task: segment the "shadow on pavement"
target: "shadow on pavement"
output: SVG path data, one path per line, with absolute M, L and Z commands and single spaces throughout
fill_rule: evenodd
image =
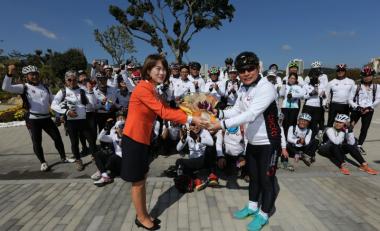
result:
M 159 217 L 164 211 L 170 207 L 180 199 L 184 194 L 180 193 L 175 187 L 176 186 L 172 186 L 159 196 L 159 197 L 156 203 L 149 214 L 153 217 Z

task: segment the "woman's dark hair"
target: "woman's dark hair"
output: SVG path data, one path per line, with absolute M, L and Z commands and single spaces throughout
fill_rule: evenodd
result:
M 161 62 L 166 72 L 165 80 L 167 80 L 169 77 L 170 76 L 169 67 L 167 60 L 162 55 L 158 54 L 152 54 L 146 57 L 148 58 L 145 59 L 141 74 L 143 80 L 150 80 L 151 78 L 149 74 L 150 71 L 156 66 L 159 61 Z
M 295 82 L 296 85 L 298 85 L 298 74 L 296 73 L 289 73 L 288 80 L 288 84 L 289 82 L 290 77 L 293 77 L 294 76 L 296 81 Z

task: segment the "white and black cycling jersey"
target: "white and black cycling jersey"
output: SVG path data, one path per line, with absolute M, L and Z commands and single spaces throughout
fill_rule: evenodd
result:
M 195 91 L 198 92 L 204 92 L 205 85 L 205 81 L 201 76 L 197 76 L 195 77 L 191 75 L 189 75 L 188 78 L 194 85 L 195 87 Z
M 3 90 L 11 93 L 20 94 L 24 94 L 25 90 L 25 95 L 28 102 L 29 119 L 37 119 L 50 118 L 50 114 L 49 111 L 51 103 L 53 100 L 53 96 L 47 88 L 47 87 L 42 84 L 39 84 L 36 86 L 27 83 L 25 84 L 16 84 L 12 85 L 12 78 L 5 76 L 2 87 Z
M 252 145 L 263 145 L 274 144 L 280 147 L 281 137 L 281 130 L 278 124 L 278 111 L 276 103 L 276 91 L 272 83 L 259 75 L 256 81 L 249 86 L 242 85 L 239 90 L 238 98 L 235 104 L 232 108 L 226 110 L 220 111 L 219 115 L 220 119 L 227 118 L 221 121 L 222 126 L 225 128 L 235 127 L 246 123 L 245 133 L 248 143 Z
M 288 130 L 287 139 L 288 143 L 295 145 L 296 147 L 300 147 L 305 146 L 309 144 L 312 136 L 312 133 L 310 129 L 309 128 L 305 128 L 301 129 L 298 125 L 293 125 L 295 126 L 290 126 Z M 305 140 L 305 144 L 301 144 L 296 142 L 301 138 L 302 138 Z
M 85 91 L 79 87 L 72 89 L 65 87 L 65 97 L 62 89 L 57 92 L 52 103 L 51 108 L 56 112 L 62 114 L 67 114 L 69 110 L 75 111 L 77 115 L 76 117 L 67 116 L 67 120 L 79 120 L 86 119 L 86 105 L 91 104 L 91 102 L 96 102 L 94 94 L 84 93 L 86 94 L 80 93 Z M 95 107 L 92 104 L 91 107 Z
M 327 100 L 332 103 L 344 104 L 348 104 L 348 102 L 352 89 L 355 85 L 355 82 L 351 79 L 350 79 L 346 77 L 340 80 L 336 79 L 331 80 L 328 84 L 327 83 L 326 90 Z
M 359 106 L 363 108 L 371 107 L 374 108 L 380 103 L 380 91 L 379 87 L 380 87 L 378 84 L 372 84 L 368 87 L 363 84 L 361 84 L 353 87 L 350 93 L 349 101 L 350 107 L 355 108 Z M 360 87 L 360 89 L 357 88 Z
M 225 86 L 223 82 L 219 80 L 214 82 L 210 78 L 206 83 L 204 88 L 204 92 L 212 95 L 218 99 L 218 101 L 221 101 L 221 99 L 224 95 L 224 88 Z M 215 84 L 216 85 L 218 86 L 216 90 L 215 88 Z

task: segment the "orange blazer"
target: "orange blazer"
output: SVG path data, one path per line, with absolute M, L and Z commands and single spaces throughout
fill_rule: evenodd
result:
M 128 115 L 126 120 L 126 124 L 122 133 L 135 141 L 143 144 L 150 145 L 154 121 L 155 121 L 158 114 L 162 119 L 184 124 L 187 122 L 187 115 L 182 110 L 178 109 L 173 109 L 168 106 L 160 100 L 159 96 L 156 91 L 155 86 L 147 80 L 142 80 L 134 89 L 130 98 L 128 109 Z

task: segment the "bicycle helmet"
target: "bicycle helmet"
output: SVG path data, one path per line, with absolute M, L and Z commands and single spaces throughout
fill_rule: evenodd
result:
M 320 61 L 316 61 L 312 63 L 311 64 L 311 68 L 321 68 L 322 65 Z
M 366 77 L 375 75 L 375 71 L 371 68 L 373 67 L 367 66 L 365 66 L 362 70 L 360 74 L 362 77 Z
M 229 57 L 225 59 L 225 64 L 229 64 L 232 65 L 233 63 L 233 59 L 230 57 Z
M 179 69 L 180 67 L 181 66 L 177 63 L 171 63 L 170 66 L 171 69 Z
M 237 68 L 236 70 L 235 66 L 232 66 L 228 71 L 229 73 L 233 72 L 237 72 Z
M 212 67 L 208 70 L 209 75 L 219 75 L 220 72 L 218 68 L 214 66 Z
M 276 76 L 276 71 L 275 71 L 271 69 L 267 71 L 267 76 L 272 76 L 276 77 L 277 75 Z
M 301 113 L 298 118 L 298 119 L 302 119 L 310 122 L 312 119 L 311 115 L 307 113 Z
M 341 122 L 345 123 L 349 121 L 349 116 L 345 114 L 339 114 L 335 117 L 335 121 L 337 122 Z
M 194 68 L 198 70 L 202 69 L 201 68 L 201 67 L 200 63 L 196 62 L 190 62 L 189 65 L 190 68 Z
M 297 63 L 298 62 L 293 61 L 292 60 L 289 64 L 288 68 L 290 69 L 291 68 L 296 67 L 298 70 L 299 67 Z
M 246 51 L 241 53 L 236 57 L 235 62 L 235 66 L 238 71 L 241 70 L 245 70 L 254 67 L 254 68 L 258 68 L 259 66 L 259 59 L 256 55 L 255 53 Z
M 346 71 L 347 67 L 347 65 L 342 63 L 341 64 L 337 64 L 336 66 L 336 70 L 339 71 Z
M 22 74 L 26 75 L 30 73 L 39 73 L 39 71 L 37 67 L 33 65 L 29 65 L 22 68 Z

